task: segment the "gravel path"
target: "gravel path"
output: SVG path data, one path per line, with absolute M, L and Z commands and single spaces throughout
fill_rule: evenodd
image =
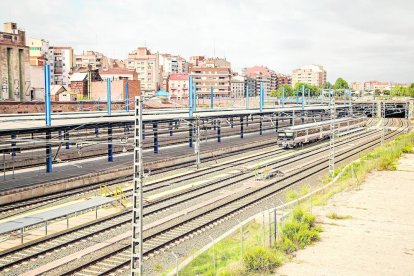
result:
M 323 240 L 304 250 L 298 252 L 292 262 L 283 266 L 277 271 L 277 275 L 414 275 L 414 223 L 413 219 L 414 201 L 414 155 L 410 154 L 401 160 L 397 171 L 385 171 L 372 173 L 357 191 L 353 189 L 336 195 L 324 206 L 314 208 L 314 212 L 325 229 L 321 236 Z M 325 217 L 333 212 L 342 216 L 351 216 L 347 219 L 333 220 Z

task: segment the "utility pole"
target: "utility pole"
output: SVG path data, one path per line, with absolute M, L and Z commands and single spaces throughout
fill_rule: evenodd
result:
M 331 99 L 331 90 L 329 90 L 330 102 L 329 106 L 330 114 L 330 143 L 329 145 L 330 149 L 329 156 L 329 175 L 333 177 L 334 176 L 335 166 L 335 117 L 336 119 L 335 99 L 333 96 Z
M 196 137 L 195 149 L 196 161 L 196 166 L 198 170 L 199 168 L 201 163 L 200 158 L 200 129 L 199 120 L 199 116 L 197 116 L 196 121 L 196 132 L 197 130 Z
M 142 134 L 143 124 L 142 120 L 143 106 L 143 101 L 142 96 L 135 96 L 135 123 L 134 146 L 134 174 L 133 178 L 134 182 L 133 193 L 132 226 L 132 245 L 131 268 L 131 275 L 136 275 L 143 276 L 143 188 L 143 175 L 144 171 L 143 164 L 143 153 L 142 149 L 143 147 Z
M 381 102 L 380 104 L 381 112 L 382 128 L 381 141 L 381 145 L 385 144 L 384 143 L 385 133 L 385 102 Z

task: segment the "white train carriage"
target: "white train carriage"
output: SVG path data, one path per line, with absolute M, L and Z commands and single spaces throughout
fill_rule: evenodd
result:
M 292 148 L 300 146 L 303 144 L 309 143 L 325 139 L 329 137 L 331 133 L 330 128 L 331 120 L 325 121 L 288 127 L 283 129 L 279 131 L 277 144 L 284 148 Z M 349 131 L 356 128 L 359 128 L 365 125 L 366 121 L 366 117 L 358 118 L 345 118 L 335 119 L 334 126 L 335 130 L 339 132 Z

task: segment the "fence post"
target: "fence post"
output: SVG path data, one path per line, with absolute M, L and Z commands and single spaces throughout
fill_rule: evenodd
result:
M 278 209 L 274 208 L 274 237 L 275 243 L 276 245 L 277 237 L 277 210 Z
M 240 227 L 241 243 L 241 261 L 243 258 L 243 226 L 239 219 L 236 220 L 239 222 Z
M 176 261 L 176 275 L 178 276 L 179 275 L 178 264 L 178 257 L 172 250 L 171 252 L 174 257 L 175 257 Z
M 263 237 L 263 247 L 266 247 L 265 241 L 266 237 L 265 232 L 265 211 L 263 211 L 262 214 L 262 221 L 263 219 L 262 223 Z
M 213 275 L 216 275 L 216 265 L 215 250 L 215 245 L 214 240 L 210 235 L 209 237 L 211 240 L 213 244 Z

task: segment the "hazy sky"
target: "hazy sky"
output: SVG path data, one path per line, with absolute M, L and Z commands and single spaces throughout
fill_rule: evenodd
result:
M 378 80 L 400 82 L 414 82 L 414 0 L 408 0 L 349 0 L 345 1 L 323 0 L 206 0 L 202 1 L 194 0 L 83 0 L 36 0 L 2 0 L 0 12 L 0 22 L 13 21 L 27 31 L 27 36 L 48 39 L 52 45 L 66 45 L 74 47 L 76 53 L 85 50 L 97 50 L 108 56 L 125 59 L 128 53 L 137 47 L 147 45 L 151 50 L 163 53 L 179 54 L 187 58 L 192 55 L 200 55 L 226 57 L 232 64 L 233 69 L 240 70 L 244 67 L 256 65 L 265 65 L 279 72 L 290 74 L 293 69 L 306 64 L 323 64 L 328 72 L 328 80 L 333 81 L 340 75 L 349 81 Z

